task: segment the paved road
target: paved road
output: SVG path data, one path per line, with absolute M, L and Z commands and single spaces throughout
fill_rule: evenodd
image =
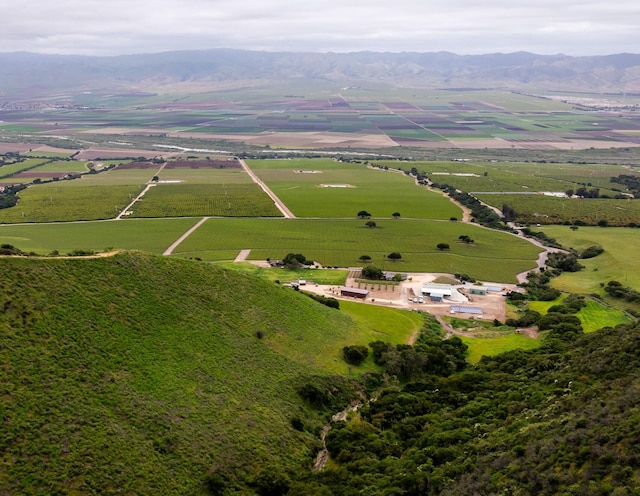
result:
M 248 173 L 252 180 L 262 188 L 265 193 L 267 193 L 274 202 L 276 206 L 281 212 L 285 218 L 295 218 L 295 216 L 286 206 L 268 187 L 248 166 L 245 161 L 239 159 L 239 161 L 244 170 Z

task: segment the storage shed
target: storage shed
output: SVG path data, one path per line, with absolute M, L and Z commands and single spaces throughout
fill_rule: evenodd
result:
M 370 291 L 356 288 L 342 287 L 340 290 L 341 296 L 352 297 L 364 299 L 369 295 L 369 292 Z
M 469 287 L 469 293 L 475 295 L 486 295 L 488 290 L 488 288 L 483 286 L 473 286 Z

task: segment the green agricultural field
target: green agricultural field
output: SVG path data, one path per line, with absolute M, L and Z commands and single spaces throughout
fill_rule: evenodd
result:
M 602 194 L 615 195 L 611 187 L 624 188 L 620 185 L 612 183 L 609 178 L 623 174 L 635 174 L 629 168 L 621 166 L 596 164 L 574 164 L 498 162 L 420 162 L 404 163 L 396 161 L 375 161 L 375 163 L 395 168 L 400 167 L 408 171 L 410 167 L 416 167 L 418 171 L 427 175 L 433 182 L 450 185 L 467 192 L 535 192 L 542 191 L 565 192 L 570 189 L 574 190 L 588 183 L 588 189 L 599 188 Z
M 584 332 L 592 332 L 607 327 L 614 327 L 621 324 L 628 324 L 632 323 L 632 319 L 622 311 L 610 307 L 592 299 L 586 299 L 586 306 L 575 315 L 580 319 Z M 563 297 L 550 302 L 534 301 L 529 302 L 529 308 L 538 312 L 544 315 L 552 306 L 562 304 Z
M 21 155 L 39 158 L 45 157 L 48 158 L 69 158 L 74 152 L 57 152 L 51 151 L 35 150 L 37 151 L 32 151 L 21 153 Z
M 590 199 L 568 198 L 560 198 L 542 195 L 520 195 L 480 194 L 476 198 L 500 209 L 504 203 L 516 211 L 516 221 L 523 223 L 542 224 L 554 224 L 573 223 L 577 221 L 584 222 L 590 225 L 596 225 L 601 222 L 606 222 L 611 226 L 625 226 L 631 224 L 640 224 L 640 201 L 629 199 L 610 199 L 596 198 Z
M 133 185 L 104 187 L 98 186 L 80 186 L 68 187 L 66 183 L 71 183 L 75 181 L 60 181 L 31 187 L 19 193 L 19 201 L 16 206 L 0 210 L 0 223 L 33 223 L 107 219 L 115 217 L 142 189 L 138 186 Z
M 324 371 L 341 374 L 358 375 L 367 372 L 379 371 L 379 367 L 374 364 L 372 355 L 358 367 L 351 367 L 342 358 L 342 347 L 355 344 L 366 345 L 377 340 L 398 344 L 406 343 L 413 334 L 419 331 L 423 324 L 423 317 L 416 312 L 345 301 L 340 301 L 340 309 L 335 311 L 351 318 L 355 325 L 348 326 L 338 331 L 330 342 L 319 333 L 304 334 L 299 332 L 286 333 L 286 341 L 284 333 L 270 340 L 270 346 L 299 363 L 306 363 Z M 286 291 L 294 291 L 288 288 L 282 288 Z M 299 295 L 304 299 L 308 296 Z M 305 319 L 304 314 L 299 317 Z
M 528 350 L 538 348 L 541 343 L 539 339 L 530 338 L 521 334 L 510 333 L 505 335 L 497 335 L 494 337 L 461 337 L 462 341 L 468 346 L 468 360 L 472 363 L 476 363 L 484 356 L 492 356 L 509 351 L 517 349 Z
M 607 327 L 614 327 L 621 324 L 629 324 L 633 322 L 631 318 L 621 311 L 613 309 L 598 302 L 593 300 L 588 300 L 587 305 L 578 312 L 577 315 L 581 322 L 584 332 L 592 332 Z
M 248 262 L 218 262 L 215 264 L 231 270 L 238 270 L 273 282 L 278 281 L 283 284 L 305 280 L 310 284 L 330 285 L 339 286 L 344 285 L 346 279 L 348 274 L 348 270 L 330 269 L 314 269 L 300 268 L 296 269 L 276 268 L 266 268 L 257 266 Z M 238 255 L 234 251 L 233 256 Z
M 562 290 L 577 293 L 592 293 L 603 294 L 600 284 L 615 280 L 640 291 L 640 232 L 635 228 L 614 228 L 580 227 L 576 230 L 572 230 L 567 226 L 544 226 L 536 229 L 543 232 L 548 236 L 554 238 L 565 247 L 581 251 L 591 246 L 597 245 L 603 247 L 605 251 L 597 257 L 579 261 L 585 268 L 579 272 L 565 273 L 552 281 L 553 286 Z
M 89 171 L 86 161 L 66 160 L 55 160 L 42 165 L 33 170 L 33 172 L 69 172 L 84 173 Z
M 447 219 L 461 216 L 460 209 L 439 193 L 430 191 L 423 187 L 415 185 L 414 180 L 401 173 L 368 168 L 363 164 L 340 163 L 329 159 L 316 159 L 312 160 L 279 160 L 249 161 L 248 164 L 297 217 L 354 218 L 359 211 L 366 210 L 375 218 L 390 218 L 395 211 L 405 218 L 430 219 Z
M 0 179 L 4 179 L 9 178 L 15 174 L 25 170 L 34 168 L 48 161 L 48 159 L 36 158 L 31 159 L 27 159 L 21 162 L 17 162 L 5 165 L 0 166 Z
M 143 185 L 150 181 L 157 172 L 157 168 L 143 169 L 120 169 L 116 168 L 97 174 L 84 175 L 81 181 L 93 184 L 97 184 L 106 186 L 132 184 Z
M 532 269 L 540 249 L 526 241 L 510 234 L 484 229 L 474 225 L 450 222 L 391 219 L 378 222 L 378 228 L 366 228 L 362 220 L 244 219 L 209 219 L 174 251 L 175 256 L 199 257 L 205 260 L 222 260 L 221 251 L 251 249 L 249 260 L 281 259 L 289 252 L 299 253 L 324 265 L 345 267 L 362 265 L 358 257 L 367 254 L 378 265 L 384 263 L 386 269 L 407 272 L 425 272 L 466 273 L 479 279 L 500 282 L 515 282 L 517 273 Z M 402 258 L 399 262 L 383 261 L 388 254 L 395 251 L 401 253 Z M 473 244 L 460 243 L 458 237 L 465 234 L 475 240 Z M 435 246 L 441 242 L 450 244 L 450 250 L 440 251 Z
M 186 183 L 219 184 L 252 183 L 250 176 L 242 169 L 226 169 L 204 168 L 196 169 L 182 168 L 170 169 L 164 168 L 158 175 L 160 181 L 181 181 Z
M 282 215 L 268 195 L 256 183 L 238 184 L 159 184 L 149 189 L 141 200 L 135 203 L 130 210 L 133 217 L 176 217 L 199 216 L 252 217 L 281 217 Z
M 420 312 L 385 307 L 341 300 L 339 309 L 355 320 L 361 328 L 361 332 L 355 344 L 367 345 L 371 342 L 378 340 L 395 344 L 407 343 L 413 334 L 421 329 L 424 323 L 424 319 Z
M 0 244 L 10 244 L 26 252 L 33 252 L 44 255 L 57 250 L 61 255 L 77 250 L 102 252 L 107 248 L 130 250 L 138 250 L 161 254 L 177 239 L 196 223 L 198 219 L 140 219 L 131 220 L 67 223 L 60 224 L 0 225 Z

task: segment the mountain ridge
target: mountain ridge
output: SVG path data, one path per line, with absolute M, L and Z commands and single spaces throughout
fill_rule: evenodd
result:
M 49 55 L 26 52 L 0 53 L 0 91 L 8 92 L 30 88 L 48 91 L 86 90 L 109 87 L 115 89 L 148 88 L 161 89 L 170 85 L 186 86 L 190 84 L 215 85 L 223 82 L 260 80 L 277 81 L 305 78 L 335 82 L 381 82 L 396 86 L 494 88 L 521 88 L 558 89 L 570 91 L 619 92 L 636 92 L 640 82 L 640 54 L 625 53 L 595 56 L 541 55 L 529 52 L 494 53 L 479 55 L 460 55 L 450 52 L 363 52 L 340 53 L 269 52 L 231 49 L 212 49 L 109 56 Z

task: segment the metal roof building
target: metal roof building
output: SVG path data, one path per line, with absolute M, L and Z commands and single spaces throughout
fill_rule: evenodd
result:
M 369 295 L 369 291 L 357 288 L 341 287 L 340 292 L 342 297 L 343 296 L 353 297 L 357 298 L 364 299 Z
M 431 295 L 440 297 L 451 296 L 453 292 L 453 288 L 450 284 L 427 283 L 423 283 L 422 287 L 421 292 L 423 296 L 431 296 Z

